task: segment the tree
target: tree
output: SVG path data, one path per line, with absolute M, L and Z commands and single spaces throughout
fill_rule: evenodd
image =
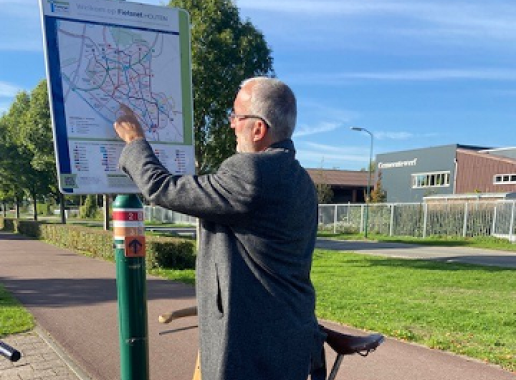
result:
M 51 135 L 50 120 L 48 108 L 48 102 L 43 99 L 46 95 L 46 91 L 41 91 L 41 83 L 30 95 L 25 92 L 18 93 L 7 114 L 2 116 L 1 128 L 3 133 L 2 143 L 3 155 L 3 164 L 1 170 L 4 184 L 11 186 L 15 195 L 17 206 L 22 198 L 24 192 L 30 195 L 33 202 L 34 218 L 37 221 L 37 203 L 38 197 L 47 195 L 50 191 L 51 186 L 55 183 L 55 169 L 51 168 L 40 153 L 45 137 L 45 127 Z M 49 136 L 48 144 L 52 145 L 52 140 Z M 17 217 L 19 216 L 17 207 Z
M 17 135 L 21 124 L 23 121 L 30 104 L 30 98 L 27 92 L 22 91 L 17 94 L 14 101 L 6 114 L 4 114 L 0 120 L 0 154 L 2 158 L 2 164 L 0 168 L 0 175 L 2 182 L 3 193 L 13 197 L 16 207 L 16 217 L 19 218 L 20 214 L 20 203 L 23 198 L 23 194 L 25 189 L 24 184 L 27 180 L 29 175 L 27 165 L 30 161 L 18 145 L 19 139 Z
M 12 164 L 12 158 L 11 160 L 12 153 L 16 148 L 10 143 L 5 115 L 0 118 L 0 157 L 2 157 L 0 168 L 0 199 L 2 200 L 3 216 L 6 217 L 7 204 L 16 202 L 16 187 L 9 169 Z M 21 188 L 17 190 L 21 193 Z
M 374 188 L 371 192 L 370 197 L 370 203 L 382 203 L 386 202 L 387 198 L 387 195 L 385 190 L 383 189 L 382 184 L 382 173 L 380 169 L 378 172 L 378 177 L 376 182 L 376 186 Z
M 316 187 L 318 198 L 318 203 L 321 204 L 325 204 L 330 203 L 333 199 L 334 193 L 330 185 L 329 185 L 325 183 L 318 183 L 317 185 L 316 183 Z
M 51 193 L 54 199 L 58 200 L 57 177 L 57 171 L 55 162 L 49 100 L 46 80 L 42 80 L 31 92 L 29 109 L 27 111 L 23 125 L 20 131 L 20 136 L 23 142 L 22 145 L 29 151 L 32 156 L 30 164 L 33 170 L 34 180 L 29 188 L 33 199 L 35 219 L 36 217 L 36 207 L 37 197 Z
M 24 142 L 24 145 L 33 153 L 32 165 L 36 170 L 43 171 L 51 177 L 51 182 L 54 185 L 52 191 L 57 192 L 57 173 L 54 152 L 49 100 L 46 80 L 42 80 L 33 90 L 30 95 L 30 103 L 20 135 Z
M 249 20 L 242 22 L 239 15 L 239 11 L 232 0 L 172 0 L 168 5 L 188 10 L 191 21 L 192 73 L 194 108 L 194 120 L 196 163 L 199 173 L 211 172 L 217 169 L 221 162 L 235 152 L 235 136 L 229 125 L 228 116 L 239 85 L 246 78 L 262 75 L 273 75 L 271 50 L 268 46 L 262 33 L 256 29 Z
M 80 207 L 80 212 L 79 217 L 82 219 L 89 219 L 97 217 L 98 209 L 97 200 L 97 196 L 95 195 L 88 195 L 86 198 L 84 205 Z
M 333 199 L 334 193 L 331 187 L 327 182 L 326 177 L 322 168 L 315 173 L 314 181 L 317 192 L 318 200 L 318 204 L 325 204 L 330 203 Z

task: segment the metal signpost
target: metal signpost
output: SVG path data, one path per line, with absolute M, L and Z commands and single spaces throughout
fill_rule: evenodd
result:
M 143 208 L 142 204 L 136 195 L 131 195 L 118 195 L 113 204 L 113 223 L 118 295 L 119 325 L 119 330 L 121 358 L 121 379 L 126 380 L 149 379 L 148 343 L 145 254 L 145 233 Z

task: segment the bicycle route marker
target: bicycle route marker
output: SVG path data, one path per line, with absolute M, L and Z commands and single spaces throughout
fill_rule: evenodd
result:
M 121 106 L 125 105 L 134 110 L 158 158 L 173 174 L 194 173 L 193 120 L 189 27 L 188 13 L 179 9 L 120 1 L 96 0 L 40 0 L 46 62 L 60 191 L 65 194 L 93 194 L 138 193 L 136 186 L 117 166 L 120 153 L 125 143 L 118 139 L 112 125 L 120 113 Z

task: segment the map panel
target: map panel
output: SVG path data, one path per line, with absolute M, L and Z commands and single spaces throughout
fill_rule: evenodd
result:
M 180 82 L 179 57 L 179 37 L 173 34 L 148 31 L 98 24 L 58 20 L 58 40 L 66 118 L 69 137 L 108 138 L 117 138 L 112 126 L 122 104 L 131 108 L 136 114 L 145 130 L 147 140 L 184 143 L 181 96 L 173 84 Z

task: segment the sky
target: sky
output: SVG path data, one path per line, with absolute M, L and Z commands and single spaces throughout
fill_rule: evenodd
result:
M 516 147 L 516 20 L 516 2 L 495 0 L 431 0 L 236 0 L 242 20 L 249 19 L 263 34 L 272 51 L 276 75 L 294 90 L 298 103 L 298 121 L 294 138 L 298 160 L 307 168 L 358 170 L 368 167 L 372 141 L 374 154 L 453 144 L 460 144 L 490 147 Z M 38 0 L 0 0 L 0 113 L 7 111 L 18 91 L 31 91 L 45 76 L 45 68 Z M 139 0 L 140 3 L 163 5 L 161 0 Z M 350 127 L 364 128 L 371 133 L 354 131 Z

